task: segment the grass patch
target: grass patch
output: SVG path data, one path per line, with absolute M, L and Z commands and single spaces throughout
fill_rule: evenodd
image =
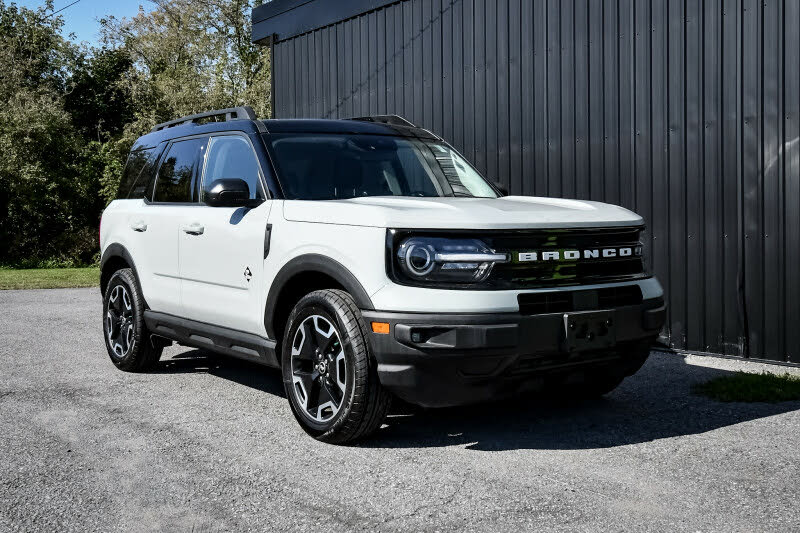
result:
M 100 267 L 87 267 L 84 268 L 23 269 L 0 268 L 0 290 L 17 289 L 41 289 L 87 287 L 99 286 Z
M 786 401 L 800 400 L 800 376 L 785 373 L 781 375 L 766 373 L 757 374 L 741 372 L 737 372 L 730 376 L 716 378 L 694 387 L 695 392 L 718 401 L 727 402 L 767 402 L 772 403 Z

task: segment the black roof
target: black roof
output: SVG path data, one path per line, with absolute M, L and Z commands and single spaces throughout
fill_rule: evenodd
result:
M 186 136 L 231 131 L 239 131 L 250 134 L 265 133 L 283 134 L 288 133 L 333 133 L 388 135 L 436 140 L 440 138 L 424 129 L 415 127 L 362 120 L 322 119 L 290 119 L 244 120 L 235 120 L 203 123 L 191 123 L 181 124 L 148 133 L 137 140 L 133 150 L 155 147 L 162 142 Z
M 258 133 L 259 129 L 257 125 L 257 121 L 251 120 L 235 120 L 233 121 L 200 123 L 192 123 L 182 124 L 167 128 L 151 132 L 139 138 L 136 142 L 132 150 L 154 147 L 162 142 L 182 137 L 193 135 L 230 131 L 241 131 L 247 133 Z
M 386 135 L 421 138 L 436 140 L 440 138 L 425 130 L 417 127 L 349 119 L 273 119 L 262 121 L 269 133 L 340 133 Z

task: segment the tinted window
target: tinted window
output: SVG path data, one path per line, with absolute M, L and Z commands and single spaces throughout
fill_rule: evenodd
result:
M 425 144 L 431 151 L 455 196 L 496 197 L 496 192 L 471 165 L 447 144 L 429 142 Z
M 130 153 L 129 157 L 126 164 L 117 194 L 117 198 L 121 199 L 128 198 L 143 198 L 156 153 L 156 148 L 141 150 Z
M 266 137 L 286 198 L 317 200 L 350 198 L 364 196 L 409 196 L 428 197 L 451 196 L 496 198 L 497 194 L 475 169 L 446 144 L 416 139 L 373 135 L 309 134 L 273 135 Z
M 248 184 L 250 191 L 250 199 L 262 198 L 261 190 L 259 186 L 259 163 L 248 140 L 238 136 L 221 136 L 212 138 L 209 145 L 204 178 L 204 187 L 208 189 L 214 181 L 220 179 L 242 179 Z
M 171 145 L 168 152 L 164 158 L 159 169 L 153 201 L 160 202 L 175 202 L 188 203 L 193 201 L 193 194 L 197 165 L 206 142 L 205 138 L 175 142 Z

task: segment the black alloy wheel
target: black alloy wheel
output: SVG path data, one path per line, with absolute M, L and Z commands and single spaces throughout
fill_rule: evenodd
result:
M 122 359 L 126 356 L 134 345 L 135 337 L 135 329 L 131 297 L 124 284 L 118 284 L 112 288 L 109 294 L 106 316 L 105 330 L 108 337 L 108 344 L 111 349 L 109 356 Z
M 377 373 L 377 364 L 371 352 L 367 328 L 359 309 L 350 295 L 343 290 L 327 289 L 313 292 L 303 297 L 295 306 L 288 319 L 282 342 L 281 357 L 284 386 L 294 415 L 305 431 L 318 440 L 335 443 L 346 443 L 365 437 L 379 428 L 390 406 L 391 396 L 381 385 Z
M 347 372 L 344 349 L 335 326 L 326 317 L 317 314 L 306 317 L 296 329 L 291 349 L 292 385 L 303 416 L 316 423 L 323 423 L 332 419 L 340 410 L 347 388 Z
M 103 301 L 103 326 L 105 343 L 110 359 L 120 370 L 140 372 L 151 370 L 157 365 L 164 347 L 163 339 L 152 337 L 146 326 L 144 319 L 145 303 L 137 280 L 132 270 L 125 268 L 117 271 L 113 274 L 106 288 Z

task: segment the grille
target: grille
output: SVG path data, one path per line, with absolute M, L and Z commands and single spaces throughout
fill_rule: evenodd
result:
M 518 298 L 520 313 L 528 315 L 556 313 L 598 309 L 608 309 L 631 305 L 636 305 L 642 303 L 642 294 L 639 285 L 626 285 L 626 286 L 602 288 L 602 289 L 574 291 L 520 294 Z
M 635 280 L 647 277 L 641 250 L 640 233 L 644 227 L 630 226 L 613 228 L 583 228 L 548 230 L 453 231 L 445 230 L 416 230 L 400 229 L 387 231 L 387 273 L 397 282 L 404 284 L 475 290 L 500 290 L 560 287 Z M 473 284 L 411 282 L 396 272 L 395 250 L 402 240 L 412 235 L 422 237 L 442 237 L 479 239 L 497 253 L 507 253 L 512 260 L 507 263 L 496 263 L 487 279 L 481 283 Z M 519 253 L 538 253 L 542 261 L 519 261 Z M 609 258 L 602 253 L 607 249 L 614 249 L 620 254 Z M 543 260 L 548 253 L 558 252 L 558 259 Z M 586 250 L 600 255 L 593 257 L 584 256 Z M 623 248 L 629 250 L 627 255 L 620 255 Z M 580 256 L 576 259 L 566 259 L 576 254 Z
M 636 279 L 644 277 L 645 271 L 642 255 L 607 257 L 570 259 L 530 262 L 521 262 L 518 258 L 519 252 L 559 252 L 563 258 L 566 250 L 601 250 L 605 248 L 640 247 L 640 227 L 583 229 L 505 232 L 486 235 L 482 237 L 495 251 L 511 253 L 512 262 L 496 265 L 489 279 L 495 287 L 530 288 L 564 286 Z

